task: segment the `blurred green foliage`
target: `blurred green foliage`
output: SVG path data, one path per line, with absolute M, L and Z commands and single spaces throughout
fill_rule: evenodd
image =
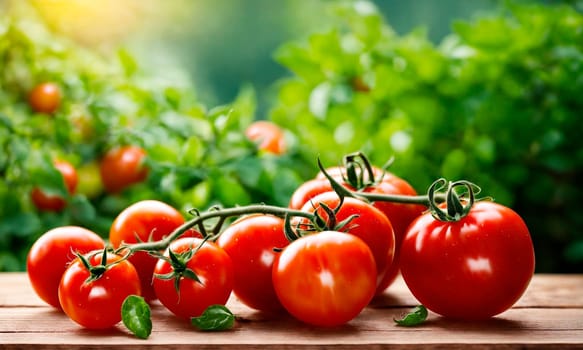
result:
M 111 221 L 123 208 L 140 199 L 160 199 L 185 212 L 192 208 L 205 209 L 215 205 L 233 206 L 262 201 L 282 205 L 286 204 L 291 193 L 302 179 L 294 169 L 291 156 L 277 157 L 262 153 L 244 136 L 244 130 L 255 117 L 255 92 L 249 88 L 242 88 L 237 98 L 227 105 L 208 109 L 198 102 L 192 86 L 169 83 L 143 71 L 133 56 L 123 49 L 113 56 L 101 56 L 49 32 L 35 15 L 26 11 L 26 15 L 0 17 L 0 270 L 23 270 L 27 249 L 42 233 L 55 226 L 75 224 L 87 227 L 107 238 Z M 105 151 L 113 147 L 127 144 L 142 146 L 147 154 L 146 166 L 150 169 L 147 181 L 131 187 L 119 195 L 111 195 L 102 190 L 97 166 Z M 69 160 L 79 171 L 80 183 L 78 193 L 67 197 L 68 205 L 63 212 L 41 212 L 34 207 L 30 198 L 31 189 L 37 185 L 47 192 L 67 195 L 62 178 L 52 164 L 56 158 Z M 58 111 L 53 115 L 34 113 L 27 102 L 27 94 L 36 84 L 50 80 L 60 86 L 63 97 Z
M 242 82 L 251 82 L 258 93 L 258 114 L 264 116 L 274 96 L 273 82 L 286 74 L 286 69 L 271 58 L 272 54 L 282 43 L 294 38 L 303 37 L 312 32 L 324 30 L 332 25 L 333 19 L 327 11 L 332 0 L 249 0 L 241 1 L 219 0 L 175 0 L 165 1 L 155 17 L 147 27 L 133 34 L 134 40 L 130 42 L 133 50 L 162 74 L 175 64 L 184 68 L 195 83 L 200 99 L 211 105 L 232 100 Z M 397 32 L 402 33 L 421 23 L 427 28 L 429 37 L 433 40 L 438 40 L 448 33 L 451 19 L 469 17 L 473 12 L 495 8 L 497 0 L 442 0 L 438 1 L 430 0 L 403 1 L 397 0 L 374 0 L 381 12 L 385 15 Z M 165 10 L 173 15 L 158 15 Z
M 277 98 L 269 117 L 296 133 L 300 151 L 307 163 L 319 155 L 326 164 L 336 164 L 343 154 L 361 149 L 378 165 L 395 156 L 392 171 L 410 181 L 422 193 L 438 176 L 453 180 L 464 178 L 481 186 L 484 194 L 518 211 L 530 227 L 535 245 L 538 271 L 583 271 L 583 206 L 580 201 L 583 191 L 577 180 L 583 178 L 583 142 L 580 138 L 583 103 L 583 15 L 574 5 L 538 4 L 509 4 L 493 14 L 482 14 L 469 21 L 456 21 L 451 32 L 437 46 L 430 41 L 425 30 L 419 29 L 403 35 L 397 34 L 371 2 L 357 1 L 334 6 L 336 25 L 330 30 L 312 34 L 305 41 L 285 43 L 276 53 L 276 59 L 293 73 L 292 77 L 279 80 Z

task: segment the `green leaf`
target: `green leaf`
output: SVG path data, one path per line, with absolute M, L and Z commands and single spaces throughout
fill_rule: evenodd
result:
M 126 50 L 122 49 L 118 51 L 118 57 L 126 75 L 127 76 L 129 77 L 133 75 L 137 70 L 138 69 L 138 65 L 136 61 L 132 55 Z
M 0 231 L 3 234 L 12 234 L 17 237 L 25 237 L 32 236 L 39 233 L 42 229 L 42 223 L 38 216 L 34 213 L 28 212 L 16 212 L 2 218 L 0 222 Z
M 325 119 L 326 114 L 327 114 L 330 102 L 332 87 L 329 82 L 324 82 L 315 88 L 310 95 L 309 106 L 310 112 L 320 119 Z
M 181 156 L 182 160 L 182 164 L 187 165 L 194 165 L 199 163 L 203 157 L 205 152 L 204 145 L 201 139 L 198 136 L 188 137 L 182 148 L 182 152 Z
M 404 327 L 416 326 L 424 322 L 428 315 L 428 310 L 422 305 L 420 305 L 415 307 L 412 311 L 400 319 L 394 319 L 394 322 L 399 326 L 406 326 Z
M 122 320 L 124 324 L 133 334 L 142 339 L 146 339 L 151 333 L 152 329 L 152 325 L 150 307 L 142 297 L 135 295 L 129 295 L 124 301 L 121 312 L 122 314 Z
M 574 263 L 578 263 L 583 262 L 583 240 L 579 240 L 573 242 L 567 246 L 567 248 L 564 253 L 568 261 L 570 261 Z
M 295 44 L 296 43 L 289 43 L 281 46 L 274 54 L 275 60 L 306 80 L 312 82 L 317 82 L 324 78 L 324 76 L 318 64 L 312 60 L 310 53 L 305 48 Z
M 226 206 L 232 206 L 249 204 L 252 200 L 249 194 L 238 180 L 234 176 L 227 174 L 222 175 L 218 175 L 211 184 L 213 184 L 212 193 Z M 214 173 L 210 175 L 214 177 Z
M 94 221 L 96 217 L 97 213 L 95 208 L 85 195 L 78 194 L 72 197 L 70 205 L 71 214 L 74 219 L 80 222 L 85 223 L 90 223 Z
M 191 324 L 200 330 L 207 331 L 218 331 L 227 330 L 233 327 L 235 319 L 234 315 L 226 306 L 222 305 L 211 305 L 205 310 L 201 316 L 191 318 Z

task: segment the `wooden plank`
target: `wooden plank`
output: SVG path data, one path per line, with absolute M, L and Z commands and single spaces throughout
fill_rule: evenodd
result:
M 102 332 L 94 332 L 81 329 L 71 322 L 63 315 L 40 308 L 14 308 L 8 318 L 0 314 L 0 343 L 4 349 L 9 345 L 19 346 L 28 345 L 49 345 L 66 344 L 71 347 L 92 345 L 104 348 L 120 346 L 138 348 L 153 345 L 167 345 L 171 348 L 179 348 L 181 344 L 198 345 L 216 345 L 218 350 L 244 345 L 248 348 L 279 348 L 283 345 L 301 348 L 327 348 L 340 345 L 349 345 L 353 346 L 374 345 L 378 348 L 390 348 L 422 346 L 426 348 L 438 348 L 443 347 L 465 349 L 470 345 L 512 348 L 514 344 L 518 348 L 534 347 L 545 348 L 562 345 L 583 348 L 583 309 L 514 309 L 497 318 L 482 322 L 464 322 L 445 320 L 433 315 L 424 326 L 404 329 L 393 325 L 391 319 L 405 309 L 390 310 L 368 309 L 346 326 L 329 329 L 319 329 L 302 324 L 289 318 L 267 319 L 257 315 L 237 324 L 236 328 L 228 332 L 204 333 L 194 330 L 187 324 L 167 315 L 160 307 L 154 311 L 154 332 L 148 340 L 137 340 L 120 326 L 113 330 Z
M 541 274 L 532 280 L 527 291 L 514 307 L 539 307 L 543 305 L 547 307 L 583 307 L 583 275 L 551 274 Z M 44 302 L 37 297 L 29 283 L 25 273 L 0 273 L 0 280 L 0 307 L 4 305 L 33 306 L 45 306 Z M 396 281 L 373 303 L 377 305 L 383 305 L 388 307 L 397 306 L 414 306 L 418 304 L 417 300 L 412 296 L 402 278 L 398 277 Z
M 398 317 L 416 303 L 401 279 L 353 321 L 341 327 L 325 329 L 308 326 L 288 316 L 270 316 L 252 310 L 239 303 L 235 298 L 230 298 L 228 306 L 240 318 L 235 328 L 227 332 L 205 333 L 195 330 L 187 323 L 176 319 L 159 304 L 153 305 L 152 310 L 154 328 L 149 340 L 138 340 L 120 325 L 111 330 L 98 332 L 83 329 L 72 322 L 63 314 L 42 303 L 34 294 L 24 274 L 0 274 L 0 349 L 28 348 L 33 345 L 41 349 L 108 349 L 122 347 L 126 349 L 160 348 L 169 349 L 335 349 L 339 350 L 363 347 L 370 349 L 551 349 L 583 349 L 583 275 L 536 275 L 522 300 L 513 308 L 493 319 L 477 322 L 465 322 L 444 319 L 431 313 L 427 322 L 423 326 L 412 328 L 396 327 L 391 319 Z

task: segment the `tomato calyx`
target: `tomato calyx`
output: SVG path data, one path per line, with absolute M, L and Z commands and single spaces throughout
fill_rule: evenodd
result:
M 344 202 L 344 197 L 340 195 L 340 199 L 338 205 L 334 208 L 332 208 L 326 204 L 321 202 L 313 204 L 314 210 L 314 217 L 310 220 L 304 220 L 297 223 L 292 227 L 291 219 L 289 215 L 285 217 L 284 226 L 284 233 L 288 241 L 292 242 L 303 236 L 316 232 L 331 231 L 346 232 L 351 229 L 350 223 L 360 215 L 356 214 L 351 215 L 338 223 L 337 215 Z M 319 207 L 325 215 L 323 215 L 318 209 Z
M 109 264 L 107 262 L 107 252 L 108 250 L 106 246 L 102 251 L 91 253 L 87 256 L 86 256 L 78 252 L 74 253 L 81 262 L 85 268 L 89 271 L 90 275 L 85 281 L 86 284 L 90 283 L 97 280 L 107 271 L 109 267 L 122 261 L 126 259 L 124 258 L 121 259 Z M 102 254 L 100 263 L 97 265 L 93 265 L 89 262 L 91 257 L 98 254 Z
M 476 195 L 481 191 L 480 187 L 466 180 L 461 180 L 453 182 L 440 178 L 433 183 L 428 190 L 429 210 L 432 216 L 437 220 L 444 222 L 456 222 L 467 216 L 476 200 Z M 443 196 L 438 196 L 445 191 L 445 201 L 443 201 Z M 445 202 L 445 208 L 442 207 Z
M 171 249 L 168 249 L 168 257 L 160 254 L 159 259 L 165 260 L 172 268 L 171 272 L 164 274 L 154 274 L 154 277 L 163 280 L 170 280 L 174 279 L 174 286 L 177 293 L 180 291 L 180 283 L 183 278 L 187 278 L 202 284 L 202 282 L 196 273 L 191 269 L 187 267 L 188 263 L 205 243 L 210 236 L 206 236 L 200 244 L 196 247 L 192 246 L 188 250 L 179 253 L 175 252 Z
M 389 167 L 393 162 L 395 158 L 390 158 L 380 170 L 382 171 L 379 176 L 368 159 L 361 151 L 345 155 L 343 160 L 346 171 L 346 175 L 342 174 L 342 180 L 357 191 L 360 191 L 376 185 L 383 180 Z M 326 175 L 324 170 L 322 174 Z

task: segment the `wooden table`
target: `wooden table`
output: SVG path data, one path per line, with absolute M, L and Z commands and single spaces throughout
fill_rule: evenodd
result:
M 351 349 L 357 348 L 376 349 L 488 349 L 492 348 L 507 349 L 583 349 L 583 275 L 536 275 L 522 299 L 510 310 L 488 321 L 466 322 L 447 320 L 431 313 L 426 324 L 413 328 L 403 328 L 395 326 L 392 319 L 401 315 L 417 304 L 401 278 L 358 317 L 345 326 L 331 329 L 321 329 L 302 324 L 288 316 L 269 317 L 249 309 L 239 303 L 233 297 L 229 302 L 229 307 L 240 318 L 234 329 L 225 332 L 207 333 L 194 330 L 190 325 L 174 318 L 159 304 L 152 306 L 153 332 L 147 340 L 136 339 L 120 324 L 112 330 L 98 332 L 82 329 L 61 313 L 44 304 L 33 292 L 24 273 L 2 273 L 0 277 L 0 349 L 14 349 L 29 348 L 32 344 L 37 349 L 105 349 L 112 348 L 135 349 L 155 348 L 164 349 Z

